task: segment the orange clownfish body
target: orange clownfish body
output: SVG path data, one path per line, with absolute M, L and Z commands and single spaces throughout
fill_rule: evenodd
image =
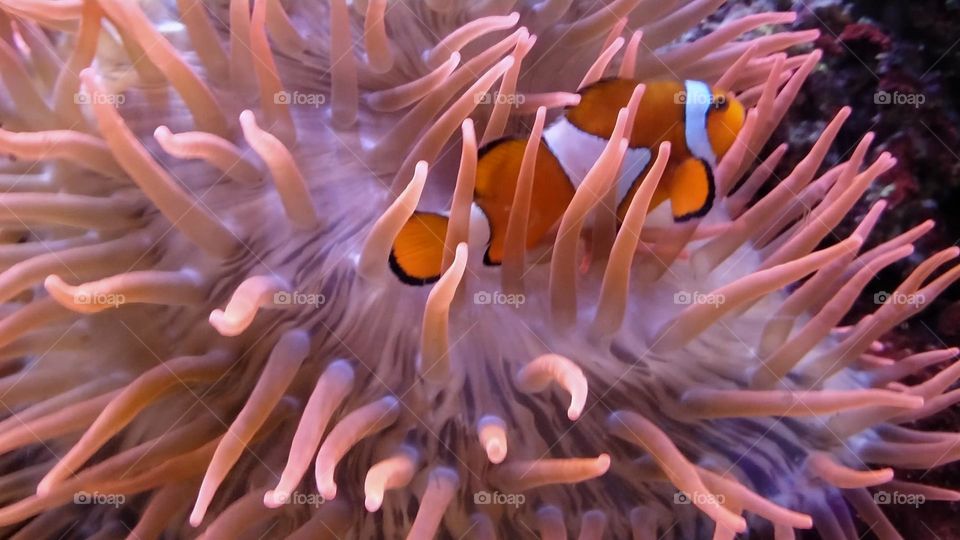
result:
M 630 131 L 629 145 L 617 182 L 618 217 L 622 219 L 661 142 L 671 142 L 670 160 L 652 202 L 653 208 L 669 200 L 674 221 L 680 222 L 704 216 L 712 209 L 715 196 L 714 171 L 719 161 L 732 145 L 743 125 L 745 115 L 744 106 L 730 94 L 717 94 L 706 84 L 699 81 L 655 81 L 647 84 Z M 534 170 L 533 200 L 528 221 L 527 248 L 540 244 L 559 221 L 578 187 L 603 150 L 613 132 L 619 110 L 626 106 L 638 82 L 625 79 L 606 79 L 582 89 L 580 103 L 568 109 L 544 131 Z M 482 227 L 488 233 L 484 263 L 493 267 L 501 263 L 507 224 L 526 142 L 523 138 L 505 138 L 488 144 L 479 153 L 471 228 Z M 415 285 L 431 284 L 440 277 L 447 218 L 440 214 L 417 211 L 403 228 L 395 241 L 390 258 L 391 268 L 401 281 Z

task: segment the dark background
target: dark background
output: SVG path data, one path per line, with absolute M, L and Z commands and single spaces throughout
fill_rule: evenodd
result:
M 849 233 L 874 201 L 887 199 L 889 206 L 865 249 L 888 239 L 928 219 L 936 220 L 936 228 L 917 243 L 916 255 L 880 273 L 850 314 L 849 323 L 876 309 L 872 299 L 876 291 L 892 291 L 919 262 L 940 250 L 960 244 L 960 5 L 959 1 L 810 0 L 802 1 L 774 1 L 772 8 L 799 12 L 796 29 L 820 29 L 823 35 L 815 45 L 824 51 L 823 65 L 813 74 L 768 150 L 787 140 L 792 150 L 777 174 L 783 177 L 805 154 L 824 125 L 843 105 L 853 106 L 853 115 L 844 128 L 827 163 L 843 161 L 865 132 L 872 131 L 878 136 L 873 155 L 886 151 L 897 157 L 899 165 L 878 180 L 838 232 L 841 237 Z M 917 317 L 900 326 L 887 340 L 887 356 L 898 358 L 914 352 L 960 345 L 960 284 L 954 285 Z M 960 539 L 960 503 L 928 502 L 919 508 L 887 506 L 883 508 L 906 539 Z M 927 473 L 920 471 L 896 471 L 898 477 L 960 490 L 960 464 L 954 463 Z M 956 406 L 920 423 L 920 428 L 960 432 L 960 407 Z M 921 106 L 876 104 L 875 96 L 878 91 L 922 96 L 925 102 Z M 943 369 L 938 365 L 925 376 Z

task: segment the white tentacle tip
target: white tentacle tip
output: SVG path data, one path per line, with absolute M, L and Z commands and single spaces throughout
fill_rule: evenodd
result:
M 627 425 L 623 418 L 624 411 L 619 411 L 619 410 L 610 413 L 607 418 L 607 426 L 609 430 L 616 430 Z
M 204 517 L 204 512 L 196 508 L 191 514 L 189 518 L 189 524 L 194 528 L 198 527 L 202 524 Z
M 895 471 L 891 468 L 885 468 L 876 470 L 877 475 L 881 477 L 882 479 L 878 484 L 886 483 L 894 480 L 895 476 Z
M 342 359 L 332 361 L 325 369 L 325 372 L 327 372 L 337 376 L 342 380 L 354 380 L 355 372 L 349 361 Z
M 571 401 L 567 413 L 568 419 L 572 421 L 577 421 L 581 416 L 585 406 L 587 395 L 587 387 L 586 380 L 582 379 L 582 384 L 571 385 L 569 389 L 571 396 Z
M 387 396 L 382 398 L 381 402 L 391 411 L 392 411 L 398 408 L 401 402 L 396 397 L 392 396 Z
M 382 494 L 378 493 L 371 493 L 366 495 L 365 502 L 365 507 L 367 511 L 372 513 L 378 511 L 381 507 L 383 502 L 383 498 Z
M 330 478 L 325 480 L 322 484 L 318 483 L 318 491 L 325 501 L 330 501 L 335 499 L 337 495 L 337 484 Z
M 604 474 L 609 468 L 611 463 L 611 459 L 610 455 L 606 453 L 602 453 L 597 457 L 597 461 L 598 469 L 602 470 Z
M 310 335 L 307 331 L 300 329 L 296 329 L 285 333 L 281 338 L 280 343 L 289 348 L 292 353 L 299 356 L 304 356 L 310 351 Z
M 507 447 L 498 440 L 492 440 L 487 443 L 485 450 L 489 459 L 492 464 L 499 464 L 503 462 L 507 454 Z
M 99 82 L 99 76 L 93 68 L 88 67 L 80 71 L 79 76 L 82 83 L 86 88 L 88 92 L 92 92 L 96 89 L 91 86 L 96 86 Z
M 507 455 L 508 449 L 508 444 L 506 430 L 506 424 L 500 417 L 492 415 L 486 415 L 477 422 L 477 429 L 480 441 L 483 446 L 489 461 L 494 464 L 499 464 L 503 462 Z
M 45 478 L 39 482 L 37 486 L 36 493 L 38 497 L 45 497 L 49 495 L 53 487 L 52 482 Z
M 920 396 L 913 396 L 904 403 L 904 408 L 909 409 L 919 409 L 924 406 L 926 401 L 924 397 Z
M 436 468 L 430 472 L 429 478 L 432 481 L 445 484 L 455 489 L 460 486 L 460 478 L 456 471 L 448 467 L 441 466 Z
M 160 125 L 155 129 L 154 134 L 154 138 L 159 141 L 168 140 L 172 135 L 171 131 L 168 127 L 164 125 Z
M 240 334 L 245 328 L 241 321 L 231 316 L 221 309 L 215 309 L 210 314 L 208 318 L 210 324 L 222 335 L 226 337 L 234 337 Z
M 49 292 L 51 288 L 53 289 L 57 289 L 66 288 L 66 283 L 58 275 L 54 274 L 50 274 L 44 279 L 43 284 L 45 288 Z
M 278 508 L 288 502 L 291 494 L 285 491 L 271 490 L 264 495 L 263 502 L 267 508 Z
M 583 404 L 578 407 L 571 405 L 568 409 L 567 415 L 569 420 L 573 421 L 577 421 L 579 419 L 582 412 Z
M 252 125 L 255 121 L 255 116 L 252 110 L 246 109 L 240 113 L 239 118 L 241 124 L 247 126 Z
M 419 179 L 423 177 L 424 181 L 429 169 L 429 163 L 425 160 L 421 160 L 416 163 L 415 168 L 415 178 Z

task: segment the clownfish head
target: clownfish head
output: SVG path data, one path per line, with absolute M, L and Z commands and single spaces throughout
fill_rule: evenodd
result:
M 713 89 L 705 82 L 693 80 L 682 81 L 656 80 L 648 81 L 631 127 L 630 148 L 654 148 L 664 141 L 670 141 L 678 158 L 684 158 L 690 155 L 712 163 L 719 160 L 730 148 L 742 128 L 745 117 L 745 107 L 732 93 Z M 603 79 L 581 90 L 579 103 L 565 111 L 565 118 L 576 131 L 605 140 L 612 134 L 619 110 L 627 105 L 634 89 L 640 81 L 624 79 Z
M 683 140 L 673 142 L 682 145 L 688 155 L 706 162 L 714 168 L 732 146 L 743 126 L 745 118 L 745 110 L 741 102 L 731 93 L 716 91 L 702 81 L 684 80 L 682 93 L 683 99 L 679 100 L 682 107 L 684 130 Z
M 745 118 L 745 107 L 732 93 L 713 90 L 713 102 L 707 114 L 706 128 L 709 140 L 714 153 L 718 160 L 722 158 L 732 146 L 744 124 Z

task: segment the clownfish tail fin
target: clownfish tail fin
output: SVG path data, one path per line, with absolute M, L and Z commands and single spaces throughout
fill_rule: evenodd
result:
M 442 272 L 442 264 L 445 241 L 449 218 L 440 214 L 416 211 L 402 228 L 394 241 L 389 258 L 390 268 L 400 281 L 409 285 L 420 286 L 427 285 L 438 281 Z

